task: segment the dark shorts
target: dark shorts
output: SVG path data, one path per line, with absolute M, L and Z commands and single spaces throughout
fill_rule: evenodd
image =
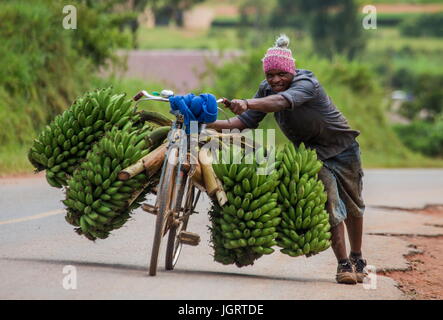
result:
M 328 198 L 326 205 L 326 209 L 330 216 L 330 222 L 331 226 L 335 226 L 346 219 L 348 215 L 352 215 L 356 217 L 363 217 L 365 206 L 362 196 L 362 185 L 363 171 L 361 167 L 360 149 L 358 143 L 356 142 L 347 149 L 341 153 L 333 157 L 323 161 L 324 165 L 319 174 L 319 178 L 323 181 Z

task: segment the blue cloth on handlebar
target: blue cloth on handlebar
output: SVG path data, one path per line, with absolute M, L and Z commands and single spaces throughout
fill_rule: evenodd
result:
M 179 111 L 184 116 L 185 128 L 187 133 L 191 132 L 190 131 L 190 121 L 196 121 L 200 123 L 211 123 L 217 120 L 217 116 L 218 112 L 216 99 L 214 95 L 210 94 L 201 94 L 197 97 L 193 93 L 181 96 L 173 96 L 169 98 L 171 109 L 175 111 Z

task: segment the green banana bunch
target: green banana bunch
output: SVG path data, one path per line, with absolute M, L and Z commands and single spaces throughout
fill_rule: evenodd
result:
M 239 267 L 241 267 L 249 265 L 253 265 L 254 261 L 263 255 L 257 253 L 253 251 L 248 248 L 243 248 L 229 249 L 225 248 L 224 243 L 226 239 L 220 225 L 219 220 L 223 218 L 222 209 L 216 202 L 213 202 L 211 209 L 209 211 L 209 218 L 212 224 L 210 228 L 211 232 L 211 245 L 214 251 L 214 260 L 225 265 L 234 264 L 234 263 Z
M 277 228 L 281 220 L 280 216 L 281 210 L 278 206 L 276 188 L 280 184 L 277 170 L 271 175 L 258 175 L 257 170 L 264 165 L 258 165 L 254 158 L 254 164 L 246 164 L 243 157 L 242 162 L 238 164 L 213 164 L 214 171 L 222 183 L 228 199 L 228 203 L 221 207 L 214 201 L 210 214 L 212 223 L 211 232 L 211 238 L 214 250 L 214 260 L 224 264 L 230 264 L 234 263 L 239 267 L 253 264 L 254 260 L 265 254 L 271 254 L 275 250 L 271 247 L 276 246 Z
M 46 170 L 46 179 L 51 186 L 59 188 L 67 185 L 69 179 L 82 160 L 84 160 L 94 144 L 107 132 L 113 128 L 122 128 L 126 126 L 132 126 L 140 117 L 131 106 L 131 100 L 125 100 L 125 94 L 112 94 L 111 87 L 90 92 L 79 98 L 68 109 L 58 116 L 48 125 L 42 131 L 34 141 L 28 153 L 28 159 L 38 171 Z
M 317 160 L 317 156 L 315 150 L 306 149 L 302 142 L 297 150 L 292 143 L 283 146 L 285 147 L 277 154 L 276 159 L 280 166 L 278 170 L 281 182 L 276 191 L 278 195 L 278 204 L 282 211 L 281 222 L 277 229 L 278 234 L 277 243 L 282 249 L 280 251 L 293 257 L 321 252 L 329 248 L 331 235 L 330 231 L 329 216 L 325 209 L 325 204 L 327 199 L 323 183 L 318 178 L 318 173 L 322 167 L 321 161 Z
M 126 181 L 118 181 L 118 172 L 134 163 L 162 143 L 171 127 L 161 128 L 151 131 L 149 124 L 140 128 L 136 126 L 126 126 L 121 129 L 114 127 L 101 139 L 96 143 L 88 154 L 85 161 L 81 163 L 79 167 L 68 181 L 66 193 L 66 198 L 63 202 L 67 208 L 66 221 L 77 227 L 75 231 L 91 240 L 107 238 L 110 232 L 121 227 L 129 219 L 131 211 L 138 207 L 152 187 L 158 184 L 158 175 L 152 178 L 147 177 L 145 173 L 141 173 Z M 154 135 L 157 139 L 148 139 Z

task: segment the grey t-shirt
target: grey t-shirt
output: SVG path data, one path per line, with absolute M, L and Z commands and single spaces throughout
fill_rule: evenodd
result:
M 286 91 L 277 93 L 273 91 L 265 79 L 261 84 L 254 98 L 260 98 L 275 94 L 279 94 L 286 98 L 290 103 L 290 108 L 274 113 L 275 118 L 282 131 L 287 137 L 291 141 L 297 146 L 302 142 L 308 147 L 316 149 L 319 159 L 324 160 L 332 157 L 349 148 L 361 132 L 351 129 L 346 119 L 336 107 L 331 100 L 312 72 L 307 70 L 297 69 L 290 86 Z M 267 114 L 263 112 L 254 110 L 248 110 L 237 117 L 249 128 L 257 128 L 259 123 Z

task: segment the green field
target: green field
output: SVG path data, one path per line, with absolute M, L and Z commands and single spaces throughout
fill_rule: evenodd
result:
M 230 49 L 239 47 L 239 40 L 237 35 L 237 31 L 233 28 L 214 28 L 207 31 L 193 30 L 187 30 L 171 27 L 161 27 L 151 28 L 141 27 L 137 35 L 140 49 L 213 49 L 228 48 Z
M 386 51 L 384 50 L 400 51 L 405 49 L 421 53 L 439 53 L 443 52 L 443 41 L 441 38 L 433 37 L 409 37 L 401 36 L 397 28 L 389 27 L 382 27 L 375 30 L 366 30 L 369 39 L 367 49 L 368 52 L 377 51 Z

